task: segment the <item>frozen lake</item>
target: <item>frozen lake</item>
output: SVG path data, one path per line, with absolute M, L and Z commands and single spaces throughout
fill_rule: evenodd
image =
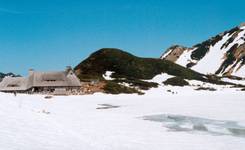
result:
M 197 134 L 202 132 L 205 133 L 212 135 L 228 135 L 241 137 L 245 138 L 245 126 L 239 125 L 237 121 L 217 120 L 204 118 L 187 116 L 179 115 L 175 115 L 167 114 L 169 115 L 163 114 L 158 115 L 144 116 L 143 119 L 163 123 L 163 126 L 169 129 L 169 131 L 177 131 L 182 132 L 182 131 L 186 132 L 195 133 Z

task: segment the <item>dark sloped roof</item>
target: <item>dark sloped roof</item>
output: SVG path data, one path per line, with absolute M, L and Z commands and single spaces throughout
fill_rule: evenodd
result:
M 53 87 L 64 86 L 68 87 L 72 87 L 81 86 L 80 80 L 79 80 L 76 76 L 73 72 L 66 73 L 65 71 L 63 72 L 33 72 L 32 77 L 32 86 L 35 87 L 46 87 L 44 86 Z
M 27 90 L 27 79 L 23 77 L 5 77 L 0 84 L 0 90 L 3 91 L 23 91 Z
M 0 91 L 24 91 L 29 89 L 33 87 L 77 87 L 81 86 L 80 80 L 77 77 L 71 70 L 67 72 L 66 71 L 54 72 L 38 72 L 32 71 L 30 75 L 26 78 L 22 77 L 8 77 L 4 78 L 2 82 L 0 84 Z

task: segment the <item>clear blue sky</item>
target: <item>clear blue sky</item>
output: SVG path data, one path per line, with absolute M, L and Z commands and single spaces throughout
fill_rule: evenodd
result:
M 29 68 L 33 68 L 36 70 L 62 70 L 68 65 L 74 66 L 84 59 L 91 53 L 98 49 L 106 47 L 111 47 L 123 49 L 136 55 L 146 57 L 159 57 L 165 49 L 174 44 L 179 44 L 187 46 L 191 46 L 223 31 L 238 25 L 245 20 L 245 14 L 244 10 L 245 0 L 170 0 L 90 0 L 86 1 L 80 0 L 0 0 L 0 72 L 12 72 L 25 75 Z

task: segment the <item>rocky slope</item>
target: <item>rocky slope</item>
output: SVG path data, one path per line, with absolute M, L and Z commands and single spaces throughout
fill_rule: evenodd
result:
M 199 44 L 197 44 L 190 48 L 178 45 L 175 45 L 169 48 L 161 57 L 161 59 L 169 60 L 183 66 L 205 74 L 215 74 L 221 76 L 234 76 L 245 77 L 245 66 L 244 68 L 245 60 L 245 24 L 241 24 L 241 25 L 230 30 L 226 31 Z

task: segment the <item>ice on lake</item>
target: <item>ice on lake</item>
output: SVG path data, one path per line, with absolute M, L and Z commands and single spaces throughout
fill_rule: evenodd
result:
M 156 115 L 144 116 L 143 119 L 146 120 L 152 121 L 159 122 L 163 123 L 163 126 L 169 129 L 168 131 L 184 132 L 197 133 L 203 132 L 208 134 L 215 135 L 229 135 L 234 136 L 241 137 L 245 138 L 245 126 L 239 125 L 239 123 L 235 121 L 221 120 L 208 119 L 206 118 L 187 116 L 181 115 L 163 114 L 160 114 Z

